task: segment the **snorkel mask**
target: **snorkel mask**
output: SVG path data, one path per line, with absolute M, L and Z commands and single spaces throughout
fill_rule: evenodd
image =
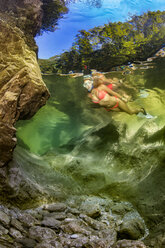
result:
M 93 80 L 86 79 L 83 84 L 84 87 L 90 92 L 93 88 Z

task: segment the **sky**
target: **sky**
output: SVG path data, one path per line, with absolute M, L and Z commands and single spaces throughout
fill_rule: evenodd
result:
M 123 22 L 129 19 L 132 14 L 140 15 L 148 11 L 148 10 L 153 11 L 159 10 L 161 11 L 165 10 L 165 0 L 102 0 L 102 4 L 99 8 L 89 5 L 82 0 L 75 0 L 75 4 L 73 2 L 68 5 L 69 11 L 63 18 L 59 20 L 57 30 L 54 32 L 46 32 L 41 36 L 35 38 L 37 44 L 39 48 L 39 58 L 46 59 L 56 55 L 58 55 L 65 51 L 70 49 L 75 37 L 79 30 L 83 29 L 88 30 L 92 28 L 97 26 L 101 26 L 110 22 L 116 22 L 120 21 Z

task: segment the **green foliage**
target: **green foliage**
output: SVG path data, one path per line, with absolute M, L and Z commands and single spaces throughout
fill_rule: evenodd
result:
M 149 11 L 149 12 L 144 14 L 140 16 L 132 16 L 131 20 L 123 23 L 121 22 L 105 24 L 103 27 L 96 27 L 88 31 L 82 30 L 76 35 L 75 40 L 70 50 L 63 53 L 59 56 L 54 57 L 54 58 L 49 65 L 45 62 L 46 71 L 51 71 L 53 65 L 55 69 L 51 72 L 56 71 L 62 73 L 68 73 L 69 71 L 80 72 L 84 68 L 84 64 L 88 66 L 88 68 L 95 69 L 102 71 L 107 71 L 116 66 L 127 63 L 129 61 L 131 62 L 135 60 L 144 60 L 149 57 L 153 55 L 156 51 L 160 49 L 164 43 L 165 37 L 165 11 L 161 12 L 160 11 L 154 12 Z M 42 71 L 45 70 L 44 66 L 42 64 Z
M 39 34 L 41 34 L 45 31 L 54 31 L 56 29 L 57 23 L 60 18 L 62 18 L 63 14 L 67 12 L 68 9 L 67 9 L 65 5 L 65 1 L 61 0 L 42 0 L 43 4 L 42 6 L 43 14 L 42 23 L 41 30 L 40 28 Z
M 61 66 L 61 70 L 64 71 L 82 68 L 84 64 L 87 64 L 89 68 L 94 68 L 100 70 L 108 70 L 112 67 L 132 61 L 134 60 L 145 59 L 148 57 L 153 55 L 161 47 L 164 42 L 165 36 L 165 11 L 161 12 L 160 11 L 154 12 L 150 11 L 141 16 L 132 16 L 131 20 L 123 23 L 121 22 L 105 24 L 103 27 L 96 27 L 88 31 L 82 30 L 76 35 L 76 38 L 71 50 L 61 55 L 60 62 Z M 76 60 L 82 64 L 74 63 L 72 62 L 73 67 L 72 68 L 70 62 L 74 60 L 76 53 Z M 75 54 L 73 52 L 74 49 Z
M 69 52 L 65 52 L 61 55 L 59 60 L 57 62 L 58 65 L 57 66 L 60 72 L 67 73 L 70 71 L 80 71 L 81 69 L 81 57 L 80 57 L 78 52 L 75 50 L 73 49 Z
M 48 59 L 50 60 L 46 59 L 39 59 L 38 62 L 42 73 L 45 74 L 57 73 L 58 71 L 59 70 L 55 67 L 57 66 L 55 61 L 57 60 L 53 59 L 53 60 Z

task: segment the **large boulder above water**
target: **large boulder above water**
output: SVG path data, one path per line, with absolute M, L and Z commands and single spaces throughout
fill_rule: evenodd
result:
M 14 23 L 10 24 L 11 19 L 7 15 L 0 13 L 1 16 L 0 21 L 0 68 L 0 134 L 1 132 L 0 141 L 0 165 L 1 167 L 7 163 L 12 157 L 13 150 L 16 145 L 15 131 L 14 125 L 18 119 L 27 119 L 34 115 L 40 107 L 44 105 L 49 96 L 49 93 L 42 79 L 39 67 L 37 62 L 35 50 L 36 48 L 32 35 L 30 40 L 33 40 L 33 47 L 27 44 L 27 37 L 30 38 L 25 33 L 13 24 Z M 31 10 L 36 10 L 35 8 Z M 38 16 L 36 14 L 36 19 Z

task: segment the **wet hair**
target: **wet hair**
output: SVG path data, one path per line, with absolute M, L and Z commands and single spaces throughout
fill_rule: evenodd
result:
M 92 76 L 99 76 L 104 75 L 100 72 L 94 71 L 93 73 L 92 71 Z
M 94 76 L 93 79 L 93 87 L 96 88 L 101 84 L 100 81 L 100 77 L 98 76 Z

